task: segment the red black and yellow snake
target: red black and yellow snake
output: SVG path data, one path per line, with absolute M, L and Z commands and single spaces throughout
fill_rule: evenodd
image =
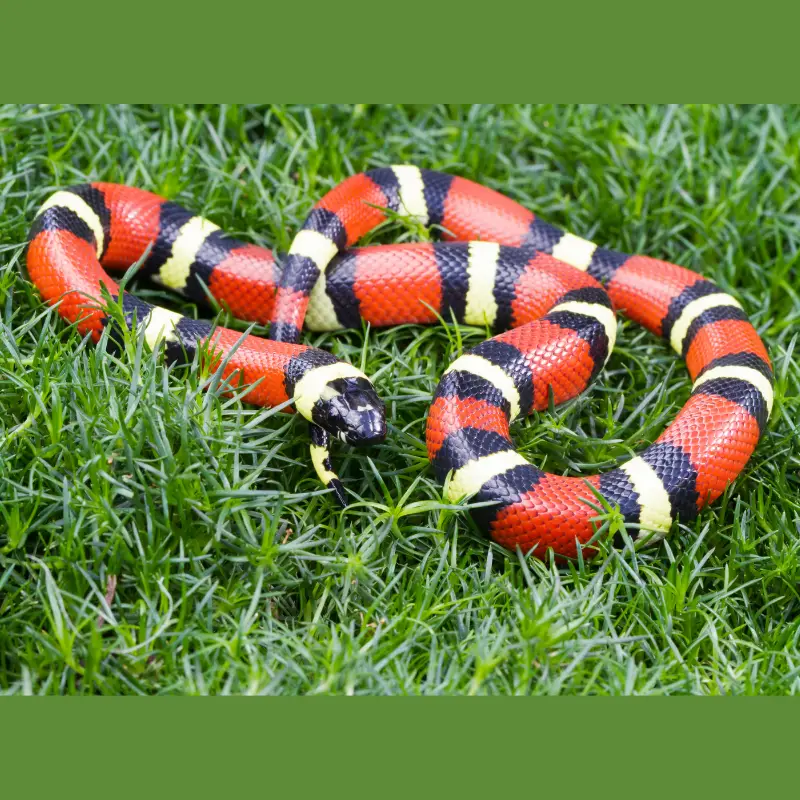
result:
M 694 272 L 657 259 L 608 250 L 547 223 L 509 198 L 469 180 L 411 166 L 378 168 L 348 178 L 317 202 L 280 265 L 270 251 L 226 236 L 215 224 L 149 192 L 121 185 L 94 182 L 57 191 L 41 206 L 30 232 L 26 269 L 45 300 L 83 333 L 97 338 L 113 318 L 103 300 L 103 286 L 120 307 L 126 325 L 143 325 L 145 339 L 153 348 L 161 342 L 169 359 L 211 358 L 233 384 L 249 386 L 244 400 L 273 407 L 293 399 L 296 410 L 311 423 L 311 455 L 318 477 L 346 504 L 344 489 L 331 467 L 330 437 L 352 444 L 380 442 L 386 435 L 384 407 L 366 374 L 324 351 L 298 343 L 301 329 L 334 330 L 369 323 L 374 326 L 454 320 L 467 325 L 489 326 L 500 334 L 455 359 L 440 381 L 427 420 L 427 451 L 449 502 L 469 497 L 480 506 L 472 511 L 478 525 L 498 543 L 543 557 L 548 549 L 570 558 L 598 532 L 598 495 L 621 512 L 632 539 L 652 542 L 664 536 L 676 520 L 692 520 L 703 506 L 715 500 L 744 468 L 763 431 L 773 405 L 773 372 L 764 345 L 737 300 Z M 674 421 L 650 447 L 618 468 L 587 478 L 545 474 L 515 450 L 508 428 L 513 419 L 580 395 L 609 358 L 616 336 L 615 309 L 667 340 L 686 362 L 693 384 L 692 394 Z M 125 269 L 141 259 L 140 275 L 200 302 L 209 294 L 236 317 L 270 325 L 270 339 L 249 336 L 153 306 L 121 290 L 105 271 Z M 444 230 L 443 242 L 349 248 L 386 219 L 389 211 Z

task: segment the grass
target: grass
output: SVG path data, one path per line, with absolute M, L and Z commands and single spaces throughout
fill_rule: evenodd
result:
M 797 356 L 800 166 L 800 107 L 662 106 L 76 107 L 0 106 L 0 692 L 12 694 L 306 693 L 381 694 L 780 694 L 800 692 L 800 522 L 798 432 L 800 373 Z M 168 369 L 132 336 L 118 355 L 84 341 L 43 306 L 22 273 L 26 232 L 39 204 L 57 186 L 93 179 L 130 183 L 169 196 L 256 244 L 286 248 L 314 201 L 347 175 L 373 166 L 407 161 L 468 176 L 504 192 L 558 225 L 613 247 L 669 259 L 704 273 L 740 299 L 767 343 L 777 374 L 776 406 L 768 429 L 745 473 L 721 501 L 651 551 L 605 550 L 595 562 L 564 567 L 523 559 L 480 538 L 463 510 L 447 508 L 424 453 L 424 418 L 438 377 L 454 354 L 485 339 L 485 331 L 441 325 L 306 336 L 308 341 L 365 367 L 387 402 L 390 431 L 387 443 L 367 451 L 337 450 L 345 485 L 362 499 L 343 514 L 318 487 L 310 466 L 304 422 L 203 391 L 214 379 L 196 367 Z M 656 438 L 689 395 L 683 364 L 657 339 L 626 321 L 610 364 L 595 386 L 577 401 L 516 426 L 515 436 L 532 462 L 554 472 L 604 470 Z M 210 314 L 143 286 L 139 294 L 199 316 Z M 396 221 L 378 237 L 386 242 L 420 235 Z

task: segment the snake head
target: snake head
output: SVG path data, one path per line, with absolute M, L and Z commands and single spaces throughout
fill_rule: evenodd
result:
M 367 445 L 383 441 L 386 434 L 385 408 L 368 378 L 354 366 L 340 361 L 323 352 L 310 349 L 294 362 L 304 372 L 294 385 L 294 399 L 297 410 L 311 423 L 311 457 L 316 472 L 323 485 L 330 489 L 343 507 L 348 506 L 344 488 L 333 467 L 330 449 L 331 438 L 336 438 L 350 445 Z
M 349 364 L 334 359 L 334 363 L 313 364 L 294 385 L 294 398 L 297 409 L 305 418 L 339 440 L 351 445 L 367 445 L 383 441 L 386 434 L 385 409 L 372 384 L 363 372 Z M 321 358 L 317 350 L 313 358 Z M 310 362 L 311 356 L 305 355 L 306 360 Z M 333 358 L 324 353 L 326 359 Z
M 368 445 L 378 443 L 384 440 L 386 433 L 385 408 L 372 385 L 366 377 L 351 376 L 333 380 L 326 385 L 314 407 L 311 419 L 333 436 L 350 445 Z

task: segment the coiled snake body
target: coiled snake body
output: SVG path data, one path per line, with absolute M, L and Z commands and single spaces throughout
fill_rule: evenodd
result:
M 773 403 L 772 370 L 765 348 L 737 300 L 694 272 L 656 259 L 609 250 L 554 227 L 503 195 L 465 179 L 409 166 L 376 169 L 348 178 L 316 204 L 280 266 L 268 250 L 227 237 L 216 225 L 149 192 L 121 185 L 94 183 L 56 191 L 41 208 L 31 229 L 27 265 L 31 280 L 62 316 L 96 339 L 110 319 L 101 299 L 101 285 L 120 303 L 128 325 L 141 324 L 149 345 L 163 341 L 169 359 L 192 358 L 196 351 L 221 361 L 224 377 L 252 386 L 243 399 L 271 407 L 293 398 L 297 411 L 311 423 L 311 457 L 320 479 L 345 503 L 345 492 L 332 467 L 329 447 L 331 435 L 353 445 L 382 441 L 386 432 L 383 406 L 366 375 L 324 351 L 297 343 L 302 329 L 331 330 L 359 325 L 362 318 L 375 326 L 435 322 L 439 316 L 470 325 L 488 325 L 500 334 L 454 360 L 439 383 L 427 421 L 427 452 L 451 502 L 467 497 L 485 505 L 472 512 L 479 526 L 498 543 L 543 557 L 549 547 L 562 556 L 573 556 L 599 529 L 596 492 L 621 511 L 632 538 L 653 542 L 667 533 L 675 519 L 689 520 L 720 495 L 745 466 L 765 426 Z M 685 359 L 693 384 L 691 396 L 674 421 L 650 448 L 614 470 L 587 478 L 552 475 L 539 470 L 515 450 L 508 429 L 515 418 L 577 396 L 599 372 L 615 345 L 615 309 L 662 337 Z M 248 336 L 148 304 L 121 290 L 104 269 L 123 269 L 146 256 L 139 273 L 194 300 L 205 300 L 207 291 L 238 318 L 271 324 L 270 339 Z M 445 242 L 348 248 L 386 219 L 386 209 L 444 229 Z

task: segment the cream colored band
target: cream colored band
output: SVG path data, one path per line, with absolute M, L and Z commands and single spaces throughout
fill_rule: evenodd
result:
M 188 220 L 181 228 L 172 246 L 171 255 L 160 268 L 157 274 L 153 276 L 154 280 L 169 288 L 178 291 L 185 289 L 190 273 L 190 269 L 195 260 L 200 249 L 208 236 L 219 229 L 217 225 L 199 216 L 195 216 Z
M 429 214 L 424 195 L 424 183 L 420 169 L 414 166 L 406 165 L 399 165 L 391 167 L 398 181 L 400 204 L 399 213 L 412 217 L 422 224 L 427 225 L 429 221 Z
M 719 378 L 731 378 L 745 381 L 756 387 L 762 396 L 767 406 L 768 414 L 771 414 L 774 400 L 774 391 L 770 382 L 762 373 L 752 368 L 732 365 L 715 367 L 709 370 L 694 382 L 693 389 L 697 389 L 707 382 Z
M 456 502 L 462 498 L 476 493 L 484 484 L 515 467 L 529 463 L 524 457 L 515 451 L 510 449 L 482 457 L 471 461 L 459 469 L 454 471 L 447 489 L 447 497 L 450 502 Z
M 592 257 L 597 247 L 593 242 L 583 239 L 570 233 L 565 233 L 552 250 L 552 256 L 557 259 L 566 263 L 582 271 L 586 271 L 591 263 Z
M 175 341 L 175 327 L 182 318 L 180 314 L 157 306 L 153 306 L 146 320 L 144 335 L 146 343 L 154 350 L 159 340 L 163 338 L 168 341 Z
M 605 330 L 608 341 L 608 356 L 610 356 L 616 342 L 617 322 L 614 312 L 610 309 L 598 303 L 590 303 L 579 301 L 569 301 L 560 304 L 551 309 L 550 313 L 565 311 L 592 317 L 598 320 L 602 325 Z
M 703 313 L 713 308 L 729 306 L 741 309 L 740 303 L 734 298 L 726 294 L 720 293 L 700 297 L 687 304 L 673 325 L 670 336 L 670 343 L 675 352 L 682 353 L 684 340 L 692 323 Z
M 640 515 L 639 520 L 640 524 L 645 530 L 665 533 L 669 531 L 672 523 L 672 508 L 668 493 L 663 483 L 651 466 L 640 457 L 635 457 L 621 466 L 621 470 L 626 473 L 634 489 L 639 496 Z
M 325 447 L 312 444 L 310 447 L 310 451 L 313 465 L 316 473 L 322 483 L 327 486 L 332 480 L 337 478 L 336 474 L 324 466 L 324 461 L 330 457 L 329 450 Z
M 467 267 L 468 287 L 465 306 L 464 318 L 465 324 L 493 326 L 496 319 L 498 308 L 494 295 L 494 290 L 500 250 L 500 244 L 485 242 L 469 242 L 468 247 L 468 260 Z
M 343 327 L 338 319 L 335 308 L 327 292 L 327 284 L 325 271 L 323 270 L 312 288 L 304 324 L 307 329 L 314 331 L 325 331 L 338 330 Z
M 320 271 L 324 272 L 326 267 L 338 252 L 338 247 L 334 242 L 320 232 L 311 230 L 302 230 L 295 237 L 290 247 L 289 254 L 303 256 L 311 259 Z
M 36 216 L 53 207 L 67 208 L 78 216 L 89 228 L 95 237 L 97 258 L 100 258 L 103 252 L 105 242 L 102 222 L 97 214 L 85 200 L 75 193 L 67 191 L 58 191 L 48 198 L 38 211 Z
M 467 354 L 460 357 L 453 362 L 444 374 L 457 370 L 471 373 L 483 378 L 499 389 L 503 396 L 508 401 L 510 408 L 510 420 L 516 418 L 521 410 L 520 405 L 521 401 L 519 393 L 512 378 L 503 369 L 477 354 Z
M 295 386 L 294 395 L 295 406 L 300 414 L 311 422 L 314 405 L 328 393 L 333 391 L 326 385 L 330 382 L 341 378 L 356 377 L 366 378 L 363 372 L 351 364 L 344 362 L 338 362 L 333 364 L 317 367 L 311 370 L 299 380 Z

